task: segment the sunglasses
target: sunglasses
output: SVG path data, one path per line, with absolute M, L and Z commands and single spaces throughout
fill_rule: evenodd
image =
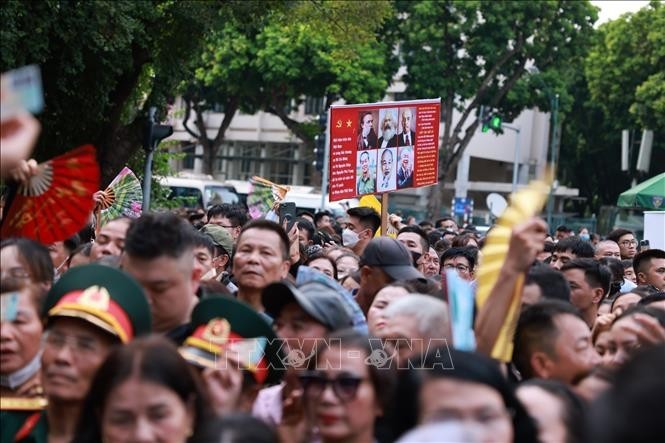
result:
M 330 384 L 334 392 L 338 399 L 344 402 L 348 402 L 354 399 L 360 385 L 364 380 L 363 378 L 347 375 L 343 375 L 333 379 L 329 379 L 320 373 L 311 371 L 298 376 L 306 395 L 315 398 L 319 398 Z

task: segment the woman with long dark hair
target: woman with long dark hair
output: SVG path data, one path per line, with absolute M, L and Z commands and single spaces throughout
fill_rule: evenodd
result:
M 90 442 L 95 441 L 109 443 L 149 440 L 179 442 L 196 441 L 197 431 L 210 416 L 210 406 L 197 374 L 180 355 L 174 345 L 158 335 L 135 340 L 126 346 L 116 348 L 107 358 L 98 371 L 84 403 L 74 442 Z

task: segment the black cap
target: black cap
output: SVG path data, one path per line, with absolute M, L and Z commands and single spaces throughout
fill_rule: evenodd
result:
M 412 264 L 411 255 L 407 248 L 398 241 L 389 237 L 379 237 L 371 240 L 367 245 L 360 259 L 361 265 L 379 267 L 391 277 L 395 280 L 406 280 L 420 278 L 425 278 Z
M 335 289 L 320 282 L 310 282 L 297 287 L 288 281 L 284 280 L 269 285 L 262 291 L 262 302 L 267 314 L 274 318 L 278 316 L 285 305 L 294 301 L 306 312 L 331 331 L 352 326 L 352 318 L 345 306 L 340 294 Z

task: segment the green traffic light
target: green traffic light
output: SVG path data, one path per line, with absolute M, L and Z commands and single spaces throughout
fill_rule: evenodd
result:
M 496 130 L 501 129 L 502 121 L 501 117 L 497 115 L 493 115 L 489 123 L 489 128 Z

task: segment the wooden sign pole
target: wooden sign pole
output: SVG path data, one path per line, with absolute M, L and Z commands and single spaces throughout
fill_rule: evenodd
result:
M 389 193 L 382 193 L 381 196 L 381 236 L 387 236 L 388 222 L 388 207 Z

